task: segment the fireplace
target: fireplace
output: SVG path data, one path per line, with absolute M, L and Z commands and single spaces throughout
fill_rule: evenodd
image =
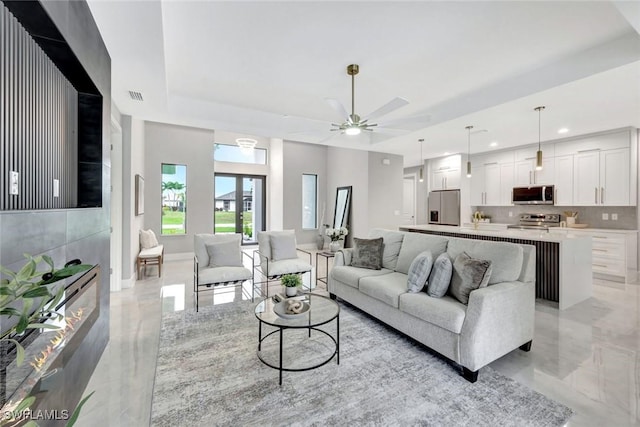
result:
M 88 375 L 84 374 L 86 381 L 76 381 L 82 374 L 74 371 L 82 366 L 74 355 L 85 339 L 100 314 L 100 267 L 96 265 L 79 277 L 58 283 L 53 293 L 61 286 L 65 287 L 64 296 L 55 308 L 57 312 L 63 315 L 62 319 L 48 318 L 41 321 L 56 325 L 59 329 L 28 329 L 21 337 L 15 337 L 25 348 L 24 362 L 18 367 L 16 361 L 16 346 L 2 342 L 0 358 L 0 404 L 3 414 L 10 412 L 24 399 L 29 396 L 35 397 L 29 417 L 40 414 L 47 415 L 47 425 L 55 425 L 58 420 L 62 425 L 72 413 L 74 408 L 65 407 L 69 401 L 63 391 L 69 386 L 86 384 L 93 368 Z M 41 418 L 35 420 L 40 423 L 45 420 Z

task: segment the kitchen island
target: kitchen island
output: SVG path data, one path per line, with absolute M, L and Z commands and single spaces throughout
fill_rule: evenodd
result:
M 558 303 L 559 310 L 563 310 L 592 297 L 592 237 L 572 234 L 559 234 L 536 230 L 523 230 L 509 229 L 502 230 L 435 225 L 429 224 L 399 227 L 403 231 L 414 232 L 472 239 L 509 242 L 532 245 L 536 247 L 536 298 Z

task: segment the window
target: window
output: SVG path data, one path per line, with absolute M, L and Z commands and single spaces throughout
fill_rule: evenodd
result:
M 243 149 L 236 145 L 230 145 L 215 143 L 214 146 L 214 161 L 220 161 L 238 163 L 261 164 L 266 164 L 267 150 L 262 148 Z
M 307 174 L 302 174 L 302 229 L 317 229 L 317 175 Z
M 181 235 L 186 234 L 186 165 L 168 164 L 162 163 L 162 216 L 162 235 Z

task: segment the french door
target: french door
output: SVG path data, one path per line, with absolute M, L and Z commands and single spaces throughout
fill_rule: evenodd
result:
M 266 176 L 217 173 L 215 174 L 214 189 L 215 196 L 214 234 L 224 234 L 239 233 L 243 235 L 242 244 L 257 243 L 257 231 L 265 231 L 266 217 Z

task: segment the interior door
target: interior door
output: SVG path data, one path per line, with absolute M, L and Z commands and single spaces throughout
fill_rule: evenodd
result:
M 264 231 L 266 222 L 266 178 L 262 176 L 231 174 L 216 174 L 214 189 L 215 193 L 214 234 L 221 234 L 237 233 L 242 235 L 242 244 L 251 244 L 257 242 L 257 231 Z
M 403 225 L 415 225 L 416 223 L 415 191 L 415 176 L 411 176 L 409 177 L 404 177 L 403 184 Z

